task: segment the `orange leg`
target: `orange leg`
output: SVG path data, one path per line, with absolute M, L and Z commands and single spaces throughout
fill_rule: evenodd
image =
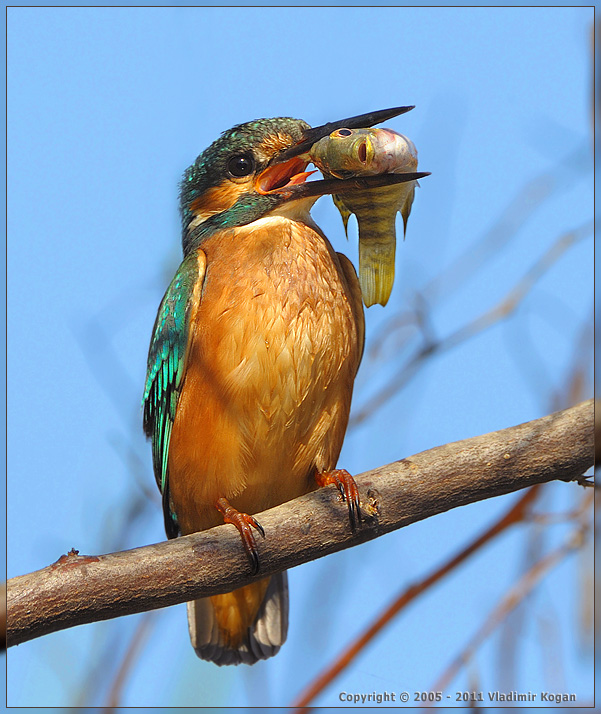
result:
M 349 511 L 349 515 L 352 531 L 356 529 L 357 524 L 361 522 L 362 518 L 361 514 L 359 493 L 355 481 L 348 471 L 341 469 L 336 469 L 329 471 L 317 472 L 315 478 L 317 484 L 321 487 L 332 484 L 336 486 L 342 495 L 343 500 L 347 501 Z
M 265 538 L 265 532 L 261 525 L 250 515 L 237 511 L 225 498 L 221 498 L 216 501 L 215 506 L 219 512 L 223 515 L 225 523 L 230 523 L 236 526 L 242 538 L 243 545 L 251 564 L 252 574 L 256 574 L 259 570 L 259 559 L 254 535 L 251 526 L 259 531 L 262 537 Z

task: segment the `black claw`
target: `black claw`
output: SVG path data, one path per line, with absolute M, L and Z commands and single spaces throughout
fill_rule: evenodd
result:
M 259 569 L 259 560 L 258 553 L 253 549 L 248 549 L 247 552 L 251 565 L 251 574 L 254 575 L 258 573 Z
M 362 521 L 362 517 L 360 505 L 360 499 L 356 484 L 350 474 L 344 470 L 333 469 L 335 470 L 328 472 L 319 472 L 316 477 L 318 485 L 335 485 L 341 496 L 343 501 L 346 501 L 349 513 L 349 520 L 353 533 Z
M 349 493 L 347 496 L 349 512 L 349 516 L 352 530 L 354 531 L 356 529 L 357 525 L 361 523 L 362 519 L 360 505 L 358 498 L 351 498 Z
M 263 527 L 257 522 L 255 518 L 246 513 L 242 513 L 233 508 L 225 498 L 221 498 L 216 501 L 215 506 L 223 516 L 225 523 L 230 523 L 236 527 L 240 535 L 244 549 L 250 562 L 252 575 L 257 574 L 259 570 L 259 556 L 256 546 L 256 542 L 252 527 L 258 530 L 263 538 L 265 538 L 265 533 Z
M 241 532 L 243 545 L 251 566 L 251 572 L 253 575 L 259 572 L 259 557 L 254 536 L 250 528 L 248 528 Z
M 263 528 L 260 524 L 260 523 L 255 520 L 254 523 L 255 528 L 258 530 L 262 537 L 263 538 L 265 538 L 265 532 Z
M 355 515 L 356 521 L 358 525 L 361 524 L 362 520 L 361 512 L 359 504 L 355 504 Z
M 357 526 L 355 510 L 356 507 L 354 502 L 349 500 L 349 517 L 351 528 L 354 532 L 356 530 L 356 526 Z
M 355 531 L 358 524 L 360 524 L 362 519 L 361 516 L 360 503 L 358 498 L 352 497 L 349 488 L 348 493 L 342 481 L 338 481 L 337 486 L 343 498 L 348 504 L 350 526 L 352 530 Z

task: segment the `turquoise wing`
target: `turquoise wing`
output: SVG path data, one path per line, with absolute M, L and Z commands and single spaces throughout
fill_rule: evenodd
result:
M 168 458 L 171 433 L 185 372 L 191 314 L 199 301 L 206 268 L 206 258 L 202 250 L 191 254 L 183 261 L 167 290 L 158 310 L 149 351 L 146 383 L 143 401 L 143 423 L 146 436 L 151 439 L 154 471 L 158 486 L 162 494 L 165 527 L 168 538 L 172 538 L 178 535 L 177 519 L 170 506 L 168 470 Z

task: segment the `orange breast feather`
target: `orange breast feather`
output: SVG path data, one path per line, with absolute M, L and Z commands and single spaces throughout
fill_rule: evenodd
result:
M 186 373 L 171 436 L 169 456 L 169 478 L 173 505 L 183 533 L 195 532 L 223 522 L 213 503 L 222 496 L 241 512 L 254 513 L 292 499 L 312 489 L 315 469 L 334 469 L 340 451 L 348 419 L 354 378 L 360 361 L 363 317 L 356 274 L 344 266 L 323 235 L 309 225 L 282 217 L 268 217 L 247 226 L 213 236 L 201 246 L 207 256 L 207 270 L 200 303 L 192 325 Z

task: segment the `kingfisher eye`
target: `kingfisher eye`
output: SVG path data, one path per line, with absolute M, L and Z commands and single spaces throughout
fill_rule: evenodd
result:
M 254 160 L 252 156 L 248 154 L 240 154 L 230 158 L 227 163 L 227 170 L 230 175 L 237 178 L 248 176 L 254 171 Z

